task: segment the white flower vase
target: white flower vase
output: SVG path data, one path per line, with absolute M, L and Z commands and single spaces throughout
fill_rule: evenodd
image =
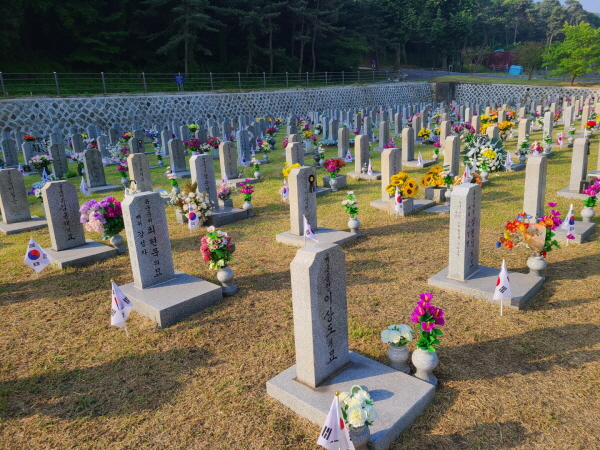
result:
M 488 181 L 489 172 L 484 170 L 480 172 L 480 175 L 482 183 L 484 183 Z
M 435 386 L 437 386 L 438 380 L 432 373 L 439 363 L 439 359 L 436 352 L 431 352 L 417 348 L 412 354 L 412 362 L 416 369 L 414 376 Z
M 338 191 L 337 186 L 338 180 L 334 177 L 330 177 L 329 181 L 329 185 L 333 193 Z
M 350 233 L 354 235 L 361 235 L 358 231 L 359 225 L 360 227 L 360 222 L 356 217 L 352 216 L 349 220 L 348 222 L 348 226 L 350 230 Z
M 587 223 L 591 222 L 596 213 L 593 207 L 585 207 L 584 205 L 584 209 L 581 211 L 582 221 Z
M 217 277 L 218 281 L 222 284 L 222 288 L 223 296 L 232 296 L 236 294 L 239 290 L 237 286 L 233 284 L 233 280 L 234 274 L 232 270 L 229 266 L 221 267 L 217 272 Z
M 547 143 L 543 151 L 543 154 L 546 155 L 550 155 L 552 153 L 551 150 L 551 144 Z
M 432 158 L 435 162 L 436 161 L 439 159 L 439 155 L 438 153 L 434 153 Z
M 164 165 L 164 161 L 163 160 L 159 160 L 158 162 L 158 166 L 161 167 L 165 166 Z
M 177 196 L 180 192 L 180 188 L 177 186 L 173 186 L 171 191 L 173 196 Z
M 128 188 L 130 183 L 128 179 L 124 177 L 122 177 L 121 180 L 121 184 L 122 184 L 124 188 Z
M 367 450 L 367 445 L 370 439 L 370 430 L 368 426 L 364 425 L 357 428 L 350 427 L 349 432 L 350 438 L 354 446 L 355 450 Z
M 392 344 L 390 344 L 387 353 L 389 358 L 391 362 L 390 367 L 404 373 L 410 373 L 410 368 L 408 365 L 408 361 L 410 353 L 406 345 L 403 345 L 399 347 Z
M 520 155 L 519 157 L 519 161 L 522 165 L 523 164 L 526 162 L 527 158 L 527 156 L 525 155 Z
M 242 208 L 243 209 L 247 211 L 248 217 L 252 217 L 255 215 L 252 213 L 253 205 L 250 201 L 244 201 Z
M 532 254 L 527 260 L 527 266 L 530 270 L 529 275 L 540 277 L 543 277 L 542 271 L 547 267 L 547 262 L 543 256 L 539 255 Z
M 111 246 L 112 246 L 117 250 L 117 254 L 121 254 L 126 252 L 126 248 L 124 245 L 124 237 L 119 234 L 115 234 L 117 235 L 112 236 L 109 241 Z
M 269 162 L 269 157 L 268 153 L 263 153 L 263 159 L 265 162 Z
M 257 171 L 254 172 L 254 178 L 255 178 L 260 181 L 262 174 L 261 172 L 257 170 Z

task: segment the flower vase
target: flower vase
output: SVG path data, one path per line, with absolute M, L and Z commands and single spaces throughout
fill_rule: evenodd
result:
M 158 162 L 158 166 L 161 167 L 165 166 L 164 165 L 164 161 L 163 160 L 159 160 Z
M 364 425 L 358 428 L 350 427 L 349 432 L 350 438 L 354 446 L 355 450 L 367 450 L 367 445 L 370 439 L 370 430 L 368 426 Z
M 43 217 L 46 218 L 46 214 L 45 207 L 43 201 L 41 201 L 40 206 L 41 206 L 42 214 Z
M 508 135 L 505 133 L 501 133 L 500 136 L 502 142 L 505 142 L 507 139 Z
M 228 198 L 223 200 L 221 199 L 218 200 L 219 206 L 220 207 L 233 207 L 233 200 L 230 198 Z
M 78 164 L 77 169 L 78 176 L 83 176 L 84 174 L 84 168 L 79 166 Z
M 569 144 L 573 144 L 574 140 L 574 136 L 573 135 L 569 135 L 567 139 L 567 140 Z
M 445 195 L 446 202 L 445 200 L 445 205 L 449 206 L 450 204 L 451 197 L 452 193 L 452 187 L 450 187 L 446 190 Z
M 325 166 L 325 159 L 323 158 L 321 158 L 320 163 L 319 161 L 320 167 L 324 168 Z
M 185 224 L 188 222 L 188 218 L 186 214 L 187 213 L 184 213 L 183 209 L 176 209 L 176 219 L 177 223 L 181 224 Z
M 520 155 L 519 157 L 519 161 L 522 165 L 523 164 L 525 163 L 527 158 L 526 155 Z
M 173 186 L 171 192 L 173 196 L 177 196 L 180 192 L 180 188 L 177 186 Z
M 480 175 L 482 183 L 486 183 L 488 180 L 489 172 L 484 170 L 480 172 Z
M 222 284 L 222 288 L 223 296 L 231 296 L 235 295 L 238 291 L 238 287 L 232 283 L 234 275 L 232 269 L 228 266 L 220 268 L 217 272 L 217 277 L 218 281 Z
M 432 373 L 439 363 L 439 359 L 436 352 L 431 352 L 417 348 L 412 355 L 412 362 L 416 369 L 414 376 L 435 386 L 437 386 L 438 380 Z
M 360 227 L 360 222 L 355 216 L 351 216 L 348 222 L 348 226 L 350 230 L 350 233 L 354 235 L 361 235 L 358 231 L 359 225 Z
M 439 153 L 434 153 L 432 158 L 435 162 L 436 161 L 439 159 Z
M 260 171 L 256 170 L 254 173 L 254 178 L 255 178 L 260 181 L 262 173 Z
M 582 221 L 585 222 L 589 223 L 593 220 L 591 220 L 595 215 L 595 211 L 592 207 L 588 207 L 584 206 L 584 209 L 581 211 Z
M 124 238 L 120 234 L 116 234 L 109 239 L 110 245 L 114 247 L 117 251 L 117 254 L 121 254 L 126 252 L 126 248 L 124 245 Z
M 242 208 L 243 209 L 247 211 L 248 217 L 252 217 L 255 215 L 252 213 L 253 205 L 250 201 L 244 201 Z
M 532 254 L 527 260 L 527 265 L 530 270 L 529 275 L 540 277 L 543 277 L 542 271 L 546 268 L 547 264 L 545 258 L 541 255 Z
M 549 143 L 548 142 L 544 149 L 543 154 L 548 155 L 552 154 L 551 153 L 551 144 Z
M 263 153 L 263 159 L 265 162 L 269 162 L 269 157 L 268 153 Z
M 321 158 L 319 153 L 315 153 L 313 159 L 314 157 L 315 162 L 314 166 L 316 167 L 320 167 L 320 162 Z
M 331 188 L 332 192 L 336 192 L 338 191 L 337 187 L 338 181 L 335 177 L 330 177 L 329 182 L 329 187 Z
M 121 179 L 121 184 L 122 184 L 124 188 L 128 188 L 130 184 L 129 180 L 127 178 L 123 177 Z
M 408 365 L 408 361 L 410 353 L 406 345 L 403 345 L 399 347 L 394 345 L 390 344 L 387 353 L 389 358 L 391 362 L 390 367 L 404 373 L 410 373 L 410 368 Z

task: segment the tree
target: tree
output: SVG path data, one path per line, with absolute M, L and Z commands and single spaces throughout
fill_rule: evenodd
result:
M 531 80 L 533 72 L 535 69 L 543 64 L 544 47 L 541 43 L 530 41 L 522 43 L 517 47 L 517 52 L 515 58 L 516 62 L 523 67 L 528 75 L 528 79 Z
M 486 55 L 491 51 L 489 46 L 482 45 L 477 47 L 472 47 L 466 48 L 461 51 L 462 58 L 466 66 L 469 71 L 472 77 L 478 69 Z
M 547 63 L 556 67 L 553 73 L 558 74 L 565 74 L 571 76 L 571 86 L 576 78 L 586 73 L 592 72 L 594 64 L 600 63 L 600 30 L 595 30 L 588 23 L 582 22 L 576 26 L 571 26 L 566 23 L 562 31 L 565 35 L 565 41 L 554 44 L 549 50 L 545 57 Z

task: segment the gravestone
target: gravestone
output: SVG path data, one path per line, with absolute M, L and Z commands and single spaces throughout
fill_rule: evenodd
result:
M 171 164 L 171 170 L 175 172 L 178 178 L 190 178 L 190 171 L 187 169 L 185 156 L 184 151 L 183 143 L 181 139 L 176 138 L 168 141 L 169 152 L 170 156 Z
M 49 134 L 49 145 L 56 144 L 60 144 L 64 145 L 64 140 L 62 134 L 63 133 L 58 133 L 54 132 Z
M 381 210 L 389 211 L 390 196 L 386 189 L 387 186 L 390 182 L 391 176 L 399 173 L 402 169 L 402 151 L 398 148 L 388 148 L 383 150 L 381 157 L 381 198 L 370 202 L 370 206 L 374 207 Z
M 371 117 L 368 116 L 364 118 L 363 125 L 363 129 L 362 133 L 359 134 L 368 136 L 369 142 L 373 141 L 374 135 L 372 124 L 373 124 Z
M 59 178 L 65 175 L 68 171 L 68 163 L 65 151 L 63 145 L 54 144 L 49 147 L 49 156 L 53 158 L 52 165 L 54 175 Z
M 251 156 L 250 135 L 247 130 L 241 130 L 236 133 L 237 154 L 238 152 L 237 158 L 240 163 L 246 162 L 246 164 L 250 164 Z
M 519 120 L 518 131 L 518 147 L 520 148 L 521 143 L 528 139 L 529 137 L 530 123 L 531 123 L 530 119 L 526 118 L 523 118 Z
M 543 136 L 549 135 L 551 138 L 553 134 L 553 132 L 554 114 L 550 111 L 549 111 L 544 114 L 543 131 Z
M 232 142 L 221 142 L 219 145 L 219 151 L 221 174 L 222 179 L 226 178 L 230 180 L 238 178 L 237 165 L 237 158 L 236 151 Z
M 86 148 L 86 146 L 81 135 L 82 134 L 77 133 L 76 134 L 72 134 L 70 138 L 72 146 L 72 151 L 75 153 L 83 153 L 83 152 Z
M 88 138 L 93 139 L 97 139 L 98 137 L 98 133 L 97 129 L 95 125 L 89 125 L 86 130 L 87 130 L 87 132 Z
M 304 150 L 301 143 L 297 142 L 291 142 L 290 143 L 288 139 L 288 144 L 285 149 L 286 161 L 289 165 L 295 164 L 299 164 L 304 167 Z M 297 134 L 293 136 L 298 136 Z
M 419 131 L 423 128 L 424 123 L 423 125 L 422 119 L 420 115 L 413 115 L 412 123 L 412 127 L 415 132 L 415 136 L 417 135 Z
M 543 155 L 538 156 L 530 156 L 527 161 L 526 167 L 523 211 L 534 216 L 541 217 L 544 213 L 548 159 Z
M 479 265 L 481 203 L 481 187 L 477 184 L 465 183 L 453 188 L 450 207 L 449 244 L 449 252 L 448 267 L 429 278 L 428 284 L 445 290 L 459 293 L 493 303 L 497 303 L 493 298 L 499 272 L 499 268 L 488 267 Z M 529 300 L 538 293 L 544 282 L 544 278 L 521 273 L 509 272 L 512 297 L 509 307 L 519 309 L 526 305 Z
M 489 127 L 488 127 L 486 131 L 487 136 L 492 140 L 495 141 L 500 139 L 498 126 L 497 125 L 493 125 Z
M 155 322 L 160 327 L 167 327 L 218 302 L 223 296 L 221 287 L 195 277 L 174 270 L 169 232 L 163 198 L 157 193 L 143 192 L 127 196 L 122 203 L 123 215 L 134 282 L 121 286 L 122 291 L 133 303 L 133 310 Z
M 104 170 L 102 162 L 102 156 L 100 150 L 94 149 L 88 149 L 84 151 L 83 158 L 86 179 L 89 190 L 94 193 L 108 192 L 110 191 L 123 189 L 120 185 L 108 184 L 107 185 Z
M 21 145 L 24 160 L 28 165 L 33 156 L 46 156 L 46 151 L 42 143 L 36 142 L 24 141 Z
M 357 135 L 355 138 L 354 152 L 355 170 L 348 173 L 348 176 L 354 179 L 371 180 L 377 180 L 381 179 L 381 171 L 373 171 L 372 176 L 367 173 L 370 156 L 370 143 L 368 137 L 365 135 Z
M 169 157 L 169 149 L 168 144 L 169 140 L 173 139 L 171 130 L 164 130 L 160 133 L 162 145 L 162 149 L 165 156 Z
M 213 125 L 208 127 L 208 135 L 211 137 L 219 138 L 220 134 L 219 128 L 217 126 Z
M 435 389 L 433 385 L 348 350 L 348 319 L 346 289 L 346 268 L 344 252 L 336 245 L 318 243 L 299 250 L 290 266 L 292 293 L 296 364 L 267 382 L 267 393 L 315 424 L 322 425 L 330 408 L 331 399 L 336 391 L 348 390 L 351 385 L 367 386 L 376 405 L 379 416 L 387 419 L 376 421 L 370 428 L 371 448 L 379 450 L 388 448 L 403 430 L 423 411 L 434 396 Z
M 588 197 L 587 194 L 580 193 L 581 182 L 587 179 L 588 169 L 589 139 L 585 138 L 576 138 L 574 142 L 572 154 L 572 160 L 569 186 L 559 191 L 557 195 L 561 197 L 584 200 Z
M 145 151 L 143 139 L 139 139 L 139 138 L 134 136 L 128 140 L 129 149 L 131 154 L 134 154 L 145 153 Z
M 394 116 L 394 136 L 396 136 L 400 135 L 403 127 L 402 119 L 402 115 L 400 113 L 396 113 Z
M 589 105 L 585 105 L 582 109 L 581 118 L 581 128 L 582 130 L 585 129 L 585 124 L 588 122 L 590 113 L 590 107 Z
M 11 168 L 6 169 L 0 169 L 0 211 L 2 215 L 2 221 L 0 224 L 0 233 L 8 235 L 21 233 L 47 227 L 47 221 L 37 216 L 31 216 L 23 176 L 17 169 Z
M 444 146 L 445 143 L 447 138 L 451 135 L 451 125 L 449 121 L 442 121 L 440 125 L 440 134 L 439 136 L 441 145 Z
M 5 167 L 17 167 L 19 163 L 17 154 L 17 150 L 16 141 L 12 139 L 3 139 L 0 143 L 2 149 L 4 162 L 5 162 Z M 28 160 L 26 163 L 29 164 Z
M 98 147 L 99 152 L 100 151 L 102 159 L 103 158 L 109 158 L 111 157 L 109 147 L 109 140 L 107 136 L 99 136 L 97 139 Z
M 120 136 L 118 131 L 114 128 L 109 128 L 108 133 L 108 137 L 110 145 L 113 146 L 117 145 L 119 142 L 119 138 Z
M 304 233 L 304 216 L 306 218 L 311 227 L 317 235 L 317 239 L 321 242 L 336 243 L 341 244 L 356 239 L 358 235 L 326 228 L 317 228 L 317 184 L 316 171 L 313 166 L 296 168 L 292 169 L 288 177 L 290 212 L 290 220 L 291 228 L 289 232 L 280 233 L 276 237 L 276 241 L 285 244 L 300 247 L 313 243 L 312 240 L 305 238 Z
M 179 134 L 182 141 L 187 142 L 189 141 L 191 137 L 189 128 L 185 125 L 183 125 L 179 127 L 180 132 Z
M 339 125 L 339 121 L 336 119 L 331 119 L 329 122 L 329 132 L 328 139 L 332 141 L 335 141 L 337 137 L 338 133 Z
M 379 151 L 383 151 L 388 142 L 390 136 L 389 129 L 389 121 L 381 121 L 379 126 L 378 145 L 374 150 Z
M 329 135 L 329 128 L 330 118 L 326 115 L 321 118 L 322 131 L 322 135 L 324 139 L 327 139 Z
M 338 158 L 344 158 L 346 155 L 349 148 L 350 148 L 349 139 L 350 132 L 348 128 L 343 127 L 338 130 Z
M 573 107 L 569 106 L 564 109 L 563 113 L 564 129 L 565 134 L 569 134 L 568 133 L 571 127 L 573 127 Z
M 506 111 L 503 109 L 502 109 L 498 111 L 497 122 L 500 123 L 506 121 Z
M 464 122 L 471 122 L 472 114 L 472 109 L 468 107 L 466 107 L 464 113 Z
M 191 179 L 192 183 L 197 182 L 197 193 L 207 192 L 209 196 L 210 200 L 214 202 L 215 208 L 206 225 L 212 225 L 218 227 L 248 218 L 248 212 L 245 210 L 228 206 L 219 206 L 212 155 L 204 154 L 191 156 L 190 163 Z
M 446 142 L 444 146 L 444 164 L 453 175 L 458 175 L 460 170 L 460 136 L 449 136 L 446 138 Z
M 475 129 L 477 134 L 481 133 L 480 132 L 481 124 L 481 119 L 479 115 L 475 115 L 473 116 L 472 117 L 471 124 L 474 129 Z
M 112 247 L 85 238 L 83 226 L 80 222 L 79 206 L 76 187 L 68 181 L 55 181 L 46 183 L 42 189 L 42 196 L 45 206 L 51 243 L 51 248 L 44 249 L 53 263 L 61 269 L 103 260 L 116 255 L 116 250 Z
M 147 156 L 143 153 L 137 153 L 131 154 L 127 157 L 127 163 L 129 170 L 129 178 L 133 181 L 132 188 L 139 192 L 144 192 L 153 191 L 149 160 Z
M 205 143 L 208 139 L 207 130 L 203 129 L 199 129 L 194 133 L 194 137 L 200 141 L 201 143 Z

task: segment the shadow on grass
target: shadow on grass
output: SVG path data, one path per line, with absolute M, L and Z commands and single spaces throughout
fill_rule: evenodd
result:
M 161 404 L 172 400 L 176 390 L 182 386 L 181 377 L 186 373 L 203 364 L 213 355 L 209 352 L 200 348 L 182 348 L 160 353 L 149 353 L 122 358 L 92 367 L 64 372 L 54 372 L 0 383 L 0 417 L 5 419 L 40 414 L 70 419 L 88 417 L 111 416 L 158 408 Z
M 600 328 L 594 324 L 573 324 L 530 331 L 518 335 L 448 348 L 440 348 L 441 372 L 438 376 L 443 384 L 445 380 L 460 381 L 499 378 L 511 374 L 527 375 L 533 373 L 550 371 L 555 365 L 571 369 L 579 369 L 584 363 L 600 361 L 600 350 L 591 351 L 582 347 L 582 342 L 587 346 L 593 346 L 600 342 Z M 450 361 L 453 368 L 450 373 L 444 373 L 443 360 Z M 474 359 L 472 355 L 486 355 L 486 358 Z

